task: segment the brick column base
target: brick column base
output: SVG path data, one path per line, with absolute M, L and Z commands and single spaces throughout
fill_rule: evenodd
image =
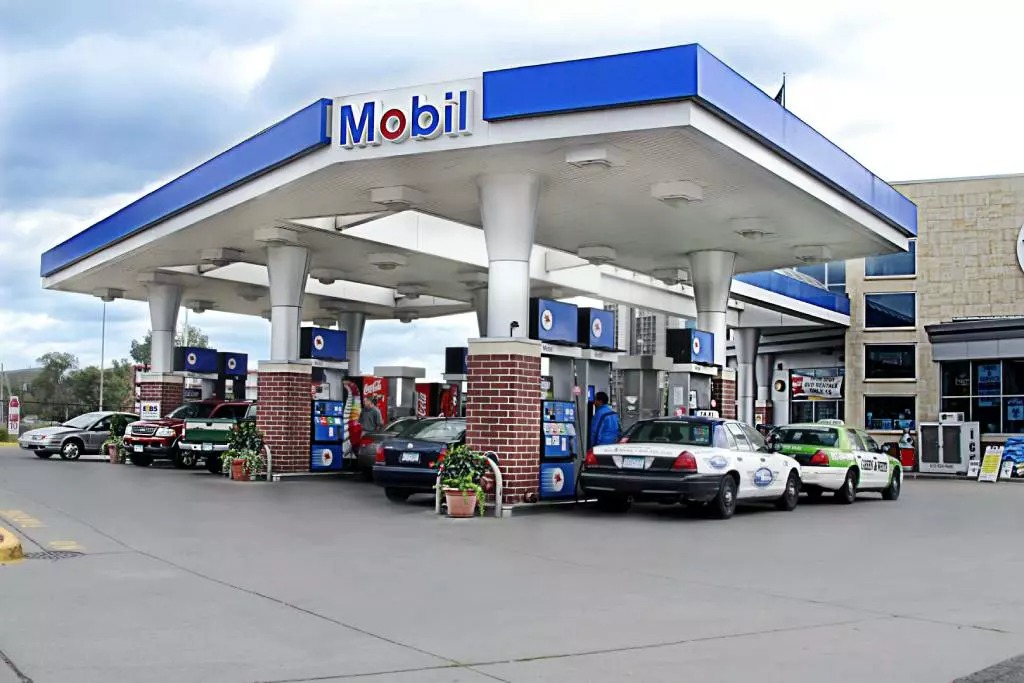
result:
M 755 405 L 755 424 L 765 424 L 769 425 L 773 424 L 773 412 L 772 403 L 769 401 L 757 401 Z
M 166 415 L 184 403 L 183 395 L 184 375 L 169 373 L 142 373 L 139 379 L 139 402 L 158 402 L 160 406 L 160 416 Z
M 270 447 L 272 456 L 272 469 L 275 474 L 305 472 L 310 471 L 311 451 L 310 433 L 311 427 L 311 392 L 312 370 L 310 365 L 299 363 L 273 362 L 261 361 L 257 369 L 259 406 L 257 413 L 257 427 L 263 434 L 265 443 Z
M 716 404 L 721 417 L 727 419 L 737 419 L 737 387 L 735 370 L 721 368 L 719 377 L 712 379 L 712 399 Z
M 503 504 L 509 505 L 536 499 L 539 487 L 540 419 L 540 383 L 541 349 L 539 342 L 523 339 L 479 339 L 469 341 L 468 368 L 468 387 L 466 396 L 467 444 L 471 449 L 481 452 L 493 451 L 498 454 L 504 485 Z

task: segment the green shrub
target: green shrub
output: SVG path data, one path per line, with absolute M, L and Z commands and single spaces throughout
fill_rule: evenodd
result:
M 0 427 L 0 442 L 3 442 L 11 440 L 10 435 L 6 427 Z

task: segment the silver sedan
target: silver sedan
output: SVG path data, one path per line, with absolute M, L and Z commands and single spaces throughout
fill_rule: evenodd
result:
M 25 432 L 19 437 L 18 442 L 21 448 L 33 451 L 37 457 L 45 459 L 57 453 L 65 460 L 76 460 L 83 454 L 100 453 L 103 444 L 110 435 L 110 423 L 113 416 L 119 414 L 124 416 L 128 423 L 137 420 L 139 416 L 127 413 L 118 413 L 111 411 L 99 411 L 80 415 L 60 425 L 37 429 Z

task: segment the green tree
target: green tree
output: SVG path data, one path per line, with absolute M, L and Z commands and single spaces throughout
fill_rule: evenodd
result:
M 191 325 L 186 328 L 187 334 L 178 331 L 175 337 L 175 346 L 187 346 L 203 348 L 209 348 L 209 337 L 199 328 Z M 152 332 L 148 331 L 141 340 L 132 340 L 130 348 L 130 356 L 135 363 L 149 365 L 151 354 Z
M 111 367 L 106 368 L 103 379 L 103 398 L 102 407 L 106 410 L 118 410 L 132 407 L 134 402 L 133 391 L 134 378 L 132 371 L 132 362 L 127 359 L 113 360 Z M 94 365 L 70 372 L 67 380 L 71 402 L 81 410 L 92 410 L 100 407 L 100 369 Z
M 78 367 L 78 359 L 72 354 L 64 352 L 50 352 L 42 355 L 36 361 L 41 367 L 41 372 L 31 381 L 30 392 L 33 399 L 39 402 L 39 414 L 46 419 L 62 420 L 67 418 L 67 405 L 72 402 L 71 376 Z

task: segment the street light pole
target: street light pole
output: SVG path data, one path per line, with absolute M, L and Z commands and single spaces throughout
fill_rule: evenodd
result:
M 101 358 L 100 375 L 99 398 L 99 410 L 102 411 L 104 403 L 104 390 L 105 368 L 105 333 L 106 311 L 107 304 L 104 300 L 103 305 L 101 332 Z

